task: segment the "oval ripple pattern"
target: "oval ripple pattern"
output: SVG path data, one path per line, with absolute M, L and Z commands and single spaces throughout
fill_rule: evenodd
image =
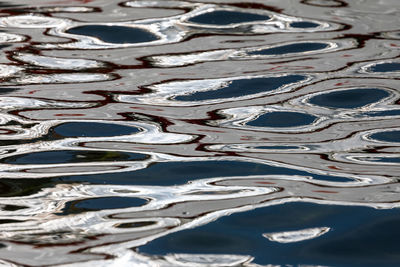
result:
M 3 54 L 0 64 L 0 266 L 222 266 L 399 266 L 400 183 L 400 110 L 399 106 L 400 46 L 399 1 L 352 0 L 224 1 L 133 0 L 129 1 L 89 0 L 63 1 L 17 0 L 0 2 L 0 48 Z

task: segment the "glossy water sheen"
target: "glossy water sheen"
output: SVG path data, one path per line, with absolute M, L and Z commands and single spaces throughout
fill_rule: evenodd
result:
M 15 0 L 0 3 L 0 129 L 0 266 L 59 266 L 63 267 L 98 266 L 188 267 L 351 266 L 399 266 L 400 150 L 399 66 L 400 38 L 399 18 L 400 2 L 393 0 L 302 0 L 280 1 L 246 0 L 239 1 L 111 0 Z

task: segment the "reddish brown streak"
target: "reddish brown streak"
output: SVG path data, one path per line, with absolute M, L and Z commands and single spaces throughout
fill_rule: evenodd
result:
M 164 111 L 163 109 L 153 108 L 138 107 L 129 107 L 132 109 L 146 110 L 153 111 Z

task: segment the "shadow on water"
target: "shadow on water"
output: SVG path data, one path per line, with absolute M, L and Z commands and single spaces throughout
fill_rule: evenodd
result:
M 221 218 L 204 226 L 175 233 L 155 240 L 146 245 L 139 248 L 140 252 L 153 255 L 164 255 L 168 253 L 211 254 L 231 254 L 250 255 L 255 257 L 254 262 L 260 264 L 316 264 L 330 266 L 381 266 L 392 266 L 400 261 L 400 256 L 398 252 L 400 248 L 397 238 L 400 234 L 400 230 L 398 226 L 400 222 L 400 214 L 398 209 L 388 210 L 380 210 L 364 207 L 332 205 L 322 205 L 307 203 L 288 203 L 235 214 Z M 327 227 L 332 228 L 327 233 L 314 239 L 305 240 L 298 242 L 281 243 L 268 240 L 262 234 L 269 233 L 301 230 L 316 227 Z

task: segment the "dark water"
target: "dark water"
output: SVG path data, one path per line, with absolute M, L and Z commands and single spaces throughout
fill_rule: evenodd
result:
M 399 225 L 400 221 L 400 111 L 399 105 L 400 51 L 400 3 L 396 0 L 305 0 L 199 1 L 16 0 L 0 2 L 0 80 L 0 266 L 7 266 L 396 266 L 400 265 Z

